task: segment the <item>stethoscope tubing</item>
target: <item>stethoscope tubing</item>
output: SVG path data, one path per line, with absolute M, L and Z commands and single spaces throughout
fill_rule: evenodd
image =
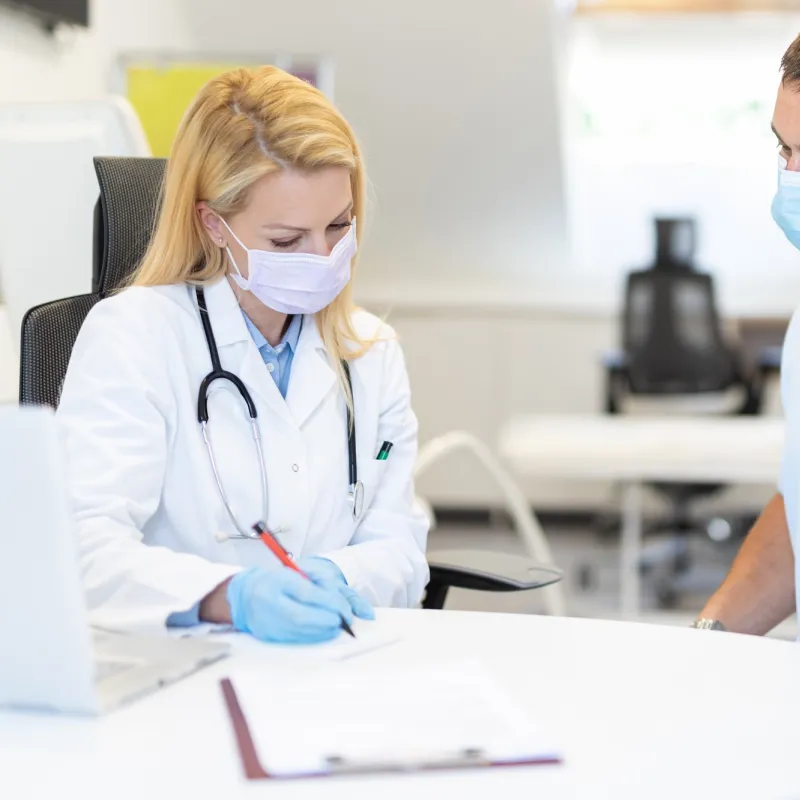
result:
M 223 485 L 211 442 L 208 406 L 208 395 L 211 385 L 218 380 L 227 381 L 233 385 L 245 404 L 250 420 L 258 460 L 262 493 L 262 524 L 266 525 L 268 510 L 268 487 L 266 469 L 256 407 L 251 395 L 244 383 L 237 375 L 223 369 L 211 323 L 203 287 L 196 287 L 195 291 L 202 325 L 211 360 L 212 369 L 202 380 L 198 391 L 197 408 L 197 417 L 203 439 L 209 458 L 215 482 L 228 515 L 239 534 L 225 538 L 261 540 L 251 526 L 241 525 L 237 519 Z M 358 477 L 355 420 L 349 404 L 346 411 L 349 498 L 352 505 L 354 518 L 359 520 L 363 508 L 364 488 Z M 352 401 L 353 394 L 350 365 L 344 359 L 341 363 L 347 380 Z

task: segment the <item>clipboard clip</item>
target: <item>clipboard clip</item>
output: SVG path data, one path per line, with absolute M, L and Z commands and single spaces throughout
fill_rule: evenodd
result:
M 441 769 L 453 769 L 473 767 L 489 767 L 491 763 L 484 750 L 477 748 L 466 748 L 460 751 L 433 756 L 431 754 L 415 753 L 395 758 L 388 757 L 356 759 L 335 755 L 326 757 L 325 764 L 328 772 L 333 775 L 397 772 L 414 772 Z

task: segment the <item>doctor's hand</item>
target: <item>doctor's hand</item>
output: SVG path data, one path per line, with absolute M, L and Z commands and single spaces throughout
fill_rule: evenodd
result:
M 232 623 L 237 630 L 249 633 L 260 640 L 283 643 L 316 643 L 333 639 L 341 632 L 341 618 L 351 625 L 353 621 L 353 613 L 349 604 L 339 591 L 318 584 L 285 567 L 267 571 L 256 567 L 234 575 L 227 585 L 226 593 Z
M 298 563 L 299 568 L 318 586 L 338 592 L 345 598 L 356 617 L 367 620 L 375 620 L 375 611 L 369 602 L 349 586 L 340 568 L 331 560 L 320 557 L 313 556 L 300 559 Z

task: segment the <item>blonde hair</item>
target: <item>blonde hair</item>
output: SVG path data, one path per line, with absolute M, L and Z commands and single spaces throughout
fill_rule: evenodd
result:
M 276 67 L 267 66 L 254 69 L 237 69 L 218 76 L 205 85 L 184 116 L 174 141 L 162 190 L 161 212 L 150 245 L 132 280 L 133 285 L 154 286 L 187 282 L 200 285 L 215 282 L 228 272 L 224 251 L 211 243 L 195 205 L 201 200 L 222 217 L 237 213 L 247 204 L 250 186 L 264 176 L 287 167 L 307 171 L 334 166 L 347 168 L 350 173 L 359 245 L 365 221 L 366 176 L 359 146 L 350 125 L 319 90 Z M 317 327 L 350 407 L 352 402 L 340 360 L 358 359 L 375 341 L 360 339 L 351 322 L 353 307 L 350 283 L 334 301 L 316 315 Z

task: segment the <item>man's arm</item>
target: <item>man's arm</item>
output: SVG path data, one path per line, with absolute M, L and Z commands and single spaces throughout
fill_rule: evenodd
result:
M 782 494 L 776 494 L 767 505 L 745 540 L 724 582 L 702 610 L 701 617 L 720 620 L 729 631 L 760 635 L 765 634 L 795 611 L 795 582 L 794 557 Z

